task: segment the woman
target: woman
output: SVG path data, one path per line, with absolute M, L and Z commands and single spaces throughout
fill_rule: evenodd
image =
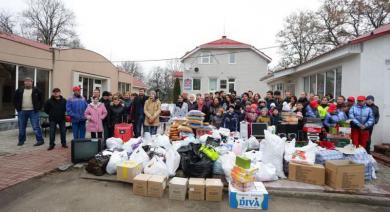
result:
M 254 94 L 252 101 L 252 104 L 255 104 L 259 106 L 261 97 L 259 93 L 255 93 L 257 94 Z
M 145 132 L 149 132 L 152 136 L 153 135 L 157 134 L 157 129 L 160 124 L 159 118 L 161 111 L 161 103 L 158 99 L 156 95 L 156 92 L 152 90 L 153 91 L 150 91 L 149 99 L 145 102 L 144 109 L 145 119 L 144 124 L 145 128 Z
M 199 97 L 197 103 L 198 110 L 204 113 L 205 115 L 205 116 L 204 122 L 208 122 L 210 121 L 205 118 L 208 117 L 209 110 L 205 102 L 204 101 L 203 97 Z
M 234 107 L 234 102 L 233 98 L 229 93 L 227 96 L 226 94 L 225 100 L 223 104 L 223 107 L 225 111 L 227 111 L 229 107 L 229 106 L 233 105 Z
M 188 111 L 194 110 L 198 110 L 197 104 L 196 97 L 194 94 L 190 94 L 192 95 L 189 95 L 188 107 Z
M 188 111 L 188 104 L 185 102 L 184 101 L 183 97 L 180 95 L 179 94 L 174 111 L 174 117 L 182 118 L 185 117 Z
M 290 109 L 292 112 L 296 110 L 297 97 L 295 96 L 291 96 L 289 104 Z
M 88 106 L 84 114 L 85 116 L 88 121 L 87 126 L 87 131 L 91 133 L 91 138 L 97 138 L 102 139 L 103 137 L 103 120 L 107 115 L 107 111 L 104 104 L 99 102 L 99 97 L 97 96 L 92 96 L 92 101 Z
M 113 136 L 114 128 L 116 124 L 122 123 L 126 121 L 126 114 L 125 108 L 121 103 L 120 97 L 115 95 L 112 99 L 112 105 L 110 105 L 108 113 L 109 115 L 109 137 L 111 137 Z
M 210 107 L 209 110 L 209 115 L 208 119 L 211 120 L 212 120 L 213 116 L 217 116 L 216 115 L 218 111 L 221 107 L 220 104 L 219 99 L 218 97 L 214 97 L 213 102 Z

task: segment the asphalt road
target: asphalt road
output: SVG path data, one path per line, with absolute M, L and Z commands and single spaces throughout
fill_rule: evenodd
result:
M 193 211 L 197 212 L 242 211 L 229 208 L 228 201 L 228 194 L 224 193 L 224 201 L 215 203 L 203 201 L 177 201 L 169 200 L 166 192 L 164 197 L 160 199 L 136 196 L 132 192 L 131 186 L 127 184 L 116 182 L 110 182 L 82 179 L 80 177 L 82 170 L 77 169 L 73 169 L 65 172 L 56 172 L 39 178 L 35 178 L 2 191 L 0 191 L 0 211 L 12 212 L 13 211 L 21 212 L 26 211 L 48 211 L 52 212 L 61 211 L 95 211 L 165 211 L 180 212 Z M 350 211 L 356 212 L 365 211 L 390 211 L 390 208 L 379 207 L 375 206 L 339 202 L 270 196 L 269 207 L 269 211 L 297 211 L 301 212 L 308 211 L 341 211 L 345 212 Z

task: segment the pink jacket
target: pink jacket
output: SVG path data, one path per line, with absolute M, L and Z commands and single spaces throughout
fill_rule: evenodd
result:
M 102 121 L 107 115 L 107 111 L 104 104 L 100 103 L 99 102 L 96 106 L 91 103 L 92 104 L 89 104 L 84 114 L 86 119 L 88 120 L 87 127 L 87 131 L 90 132 L 103 132 L 103 125 Z

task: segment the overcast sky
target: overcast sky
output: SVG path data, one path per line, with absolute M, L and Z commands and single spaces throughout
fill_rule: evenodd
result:
M 83 44 L 86 48 L 97 52 L 114 61 L 123 60 L 138 60 L 182 57 L 186 52 L 204 43 L 218 39 L 225 33 L 231 39 L 250 44 L 260 49 L 266 47 L 277 45 L 276 40 L 276 33 L 282 29 L 283 21 L 287 15 L 297 10 L 316 9 L 320 6 L 320 0 L 136 0 L 64 0 L 67 7 L 73 10 L 76 16 L 77 30 Z M 26 8 L 26 0 L 0 0 L 1 9 L 16 13 Z M 271 66 L 275 65 L 278 61 L 278 48 L 262 50 L 273 59 Z M 141 63 L 146 71 L 150 70 L 153 66 L 164 63 L 150 63 Z

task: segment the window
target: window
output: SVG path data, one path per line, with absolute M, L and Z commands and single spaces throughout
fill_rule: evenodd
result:
M 318 73 L 317 76 L 317 95 L 322 96 L 324 96 L 325 92 L 324 94 L 325 80 L 325 73 Z
M 231 78 L 228 80 L 228 91 L 231 92 L 235 90 L 235 79 Z
M 276 90 L 281 91 L 285 90 L 284 89 L 284 87 L 283 83 L 280 83 L 276 84 Z
M 310 85 L 310 79 L 307 75 L 307 77 L 304 77 L 304 91 L 307 93 L 311 92 L 310 91 L 309 89 Z
M 211 62 L 211 53 L 202 53 L 201 56 L 201 64 L 210 64 Z
M 227 80 L 220 80 L 220 89 L 227 89 Z
M 316 91 L 316 75 L 311 75 L 310 78 L 310 93 L 315 93 Z
M 235 53 L 231 53 L 230 55 L 229 53 L 229 64 L 235 64 L 236 62 L 236 60 Z
M 209 79 L 209 90 L 212 91 L 216 91 L 217 89 L 217 79 Z
M 31 67 L 19 66 L 19 71 L 18 69 L 19 74 L 18 83 L 18 87 L 24 86 L 24 79 L 27 77 L 29 77 L 34 80 L 34 84 L 35 82 L 34 77 L 35 69 Z
M 14 118 L 15 114 L 15 110 L 13 104 L 13 97 L 15 93 L 16 87 L 16 65 L 7 64 L 3 63 L 0 63 L 0 119 L 5 119 Z
M 336 71 L 336 95 L 334 96 L 340 96 L 341 94 L 342 79 L 342 75 L 341 68 L 337 68 Z
M 193 79 L 193 90 L 200 90 L 201 88 L 201 80 L 199 79 Z
M 50 71 L 46 70 L 37 69 L 36 83 L 36 87 L 39 88 L 42 92 L 45 99 L 48 98 L 49 98 L 49 72 Z
M 118 82 L 118 92 L 123 94 L 129 91 L 130 91 L 131 86 L 132 85 L 128 83 Z
M 334 77 L 335 73 L 334 70 L 330 70 L 332 71 L 327 71 L 326 74 L 326 89 L 325 94 L 332 94 L 334 97 L 335 84 L 335 80 L 334 82 L 335 76 Z

